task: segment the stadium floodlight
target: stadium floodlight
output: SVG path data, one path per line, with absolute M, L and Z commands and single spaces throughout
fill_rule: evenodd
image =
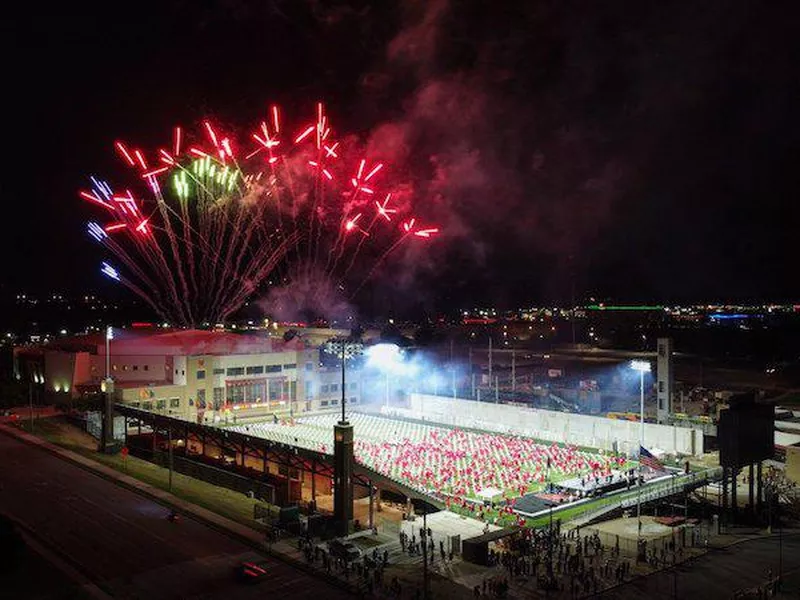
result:
M 641 475 L 641 453 L 644 446 L 644 374 L 651 372 L 651 367 L 649 361 L 637 360 L 633 360 L 630 364 L 630 368 L 639 372 L 640 380 L 640 444 L 639 453 L 640 457 L 639 472 Z M 638 522 L 637 547 L 638 549 L 638 541 L 641 534 L 641 491 L 642 481 L 638 482 L 637 505 L 637 518 Z
M 404 366 L 402 351 L 398 345 L 389 343 L 379 343 L 366 349 L 365 354 L 367 358 L 366 366 L 374 369 L 382 373 L 385 379 L 385 406 L 388 411 L 390 394 L 389 385 L 389 379 L 390 375 L 399 375 L 403 374 Z
M 367 359 L 367 366 L 378 370 L 385 373 L 397 373 L 403 370 L 403 357 L 401 349 L 396 344 L 380 343 L 367 348 L 365 352 Z
M 113 326 L 107 326 L 106 329 L 105 341 L 106 351 L 106 379 L 110 379 L 110 342 L 114 337 Z
M 324 345 L 324 351 L 341 359 L 342 375 L 341 381 L 342 391 L 342 417 L 341 424 L 347 424 L 345 408 L 346 404 L 346 392 L 345 369 L 346 360 L 354 358 L 363 353 L 363 343 L 359 340 L 351 337 L 349 338 L 334 338 L 327 341 Z
M 651 372 L 651 367 L 649 361 L 639 360 L 633 360 L 630 364 L 630 368 L 638 372 L 640 377 L 640 446 L 644 446 L 644 374 Z

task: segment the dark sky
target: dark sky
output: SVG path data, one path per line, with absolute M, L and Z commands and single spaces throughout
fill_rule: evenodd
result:
M 75 196 L 89 173 L 117 174 L 121 168 L 111 149 L 115 138 L 136 140 L 145 147 L 161 144 L 175 122 L 190 126 L 208 116 L 237 127 L 249 127 L 270 102 L 310 114 L 317 99 L 325 99 L 337 128 L 358 134 L 372 153 L 391 159 L 396 171 L 411 181 L 425 216 L 442 224 L 446 234 L 421 253 L 409 250 L 395 258 L 373 288 L 372 302 L 438 308 L 482 302 L 506 305 L 569 300 L 573 286 L 578 297 L 592 293 L 622 301 L 672 301 L 800 298 L 796 261 L 800 134 L 797 35 L 798 9 L 789 2 L 637 2 L 430 0 L 416 2 L 216 1 L 167 1 L 156 3 L 62 3 L 56 8 L 25 2 L 3 18 L 4 92 L 3 131 L 6 174 L 0 184 L 5 216 L 5 266 L 0 277 L 6 289 L 77 290 L 105 287 L 96 268 L 103 254 L 85 238 L 84 225 L 92 210 Z

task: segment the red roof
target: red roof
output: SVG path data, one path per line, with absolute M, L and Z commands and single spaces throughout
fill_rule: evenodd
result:
M 297 350 L 303 347 L 302 342 L 296 339 L 286 342 L 279 338 L 271 338 L 261 334 L 241 334 L 224 331 L 194 330 L 166 330 L 158 329 L 150 331 L 115 329 L 113 338 L 110 343 L 111 355 L 163 355 L 167 356 L 249 354 Z M 88 349 L 93 346 L 96 354 L 105 354 L 105 333 L 100 333 L 55 340 L 45 346 L 46 349 L 73 351 L 79 348 Z

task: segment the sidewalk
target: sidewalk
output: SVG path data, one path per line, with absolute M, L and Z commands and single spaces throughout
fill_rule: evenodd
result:
M 284 540 L 270 544 L 266 543 L 264 534 L 212 511 L 177 497 L 170 493 L 85 457 L 75 452 L 60 447 L 16 427 L 0 424 L 0 433 L 12 436 L 31 445 L 38 447 L 114 483 L 150 498 L 158 503 L 173 509 L 228 535 L 260 551 L 312 575 L 320 577 L 353 593 L 363 594 L 363 590 L 355 583 L 314 568 L 305 561 L 302 553 L 294 543 Z

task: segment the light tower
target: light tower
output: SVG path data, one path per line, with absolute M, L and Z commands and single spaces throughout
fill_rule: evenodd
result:
M 114 436 L 114 415 L 113 411 L 114 381 L 111 377 L 110 370 L 110 341 L 114 338 L 113 327 L 107 326 L 105 334 L 105 366 L 106 376 L 101 387 L 104 394 L 103 401 L 103 409 L 101 423 L 101 436 L 100 449 L 103 453 L 112 454 L 116 452 L 117 448 Z
M 663 424 L 669 422 L 669 417 L 672 411 L 673 369 L 672 355 L 673 353 L 673 341 L 669 338 L 659 338 L 657 341 L 657 422 Z
M 341 419 L 334 427 L 334 517 L 339 535 L 348 535 L 353 517 L 353 427 L 346 419 L 346 360 L 362 354 L 363 344 L 356 338 L 337 338 L 327 341 L 324 347 L 325 351 L 340 358 L 341 362 L 342 414 Z

